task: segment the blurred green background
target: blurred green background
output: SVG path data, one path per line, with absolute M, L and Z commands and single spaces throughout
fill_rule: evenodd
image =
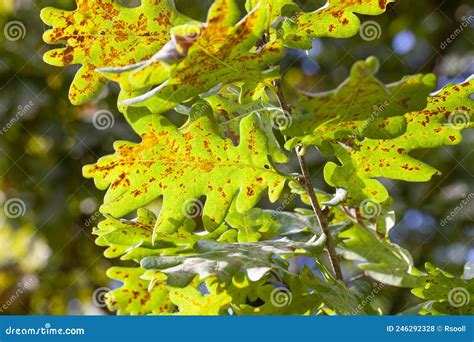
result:
M 103 193 L 96 190 L 92 182 L 82 178 L 81 169 L 83 165 L 95 162 L 99 157 L 112 152 L 112 143 L 116 140 L 138 140 L 116 109 L 117 86 L 112 85 L 93 103 L 80 107 L 71 107 L 67 95 L 69 86 L 77 67 L 59 68 L 48 66 L 42 60 L 43 53 L 49 49 L 42 41 L 42 34 L 46 28 L 39 18 L 40 9 L 49 6 L 74 10 L 74 1 L 0 0 L 0 202 L 3 206 L 17 201 L 18 214 L 6 215 L 0 210 L 0 314 L 108 314 L 93 295 L 97 288 L 118 286 L 106 278 L 105 271 L 110 265 L 94 242 L 92 228 L 101 218 L 97 212 Z M 378 17 L 362 17 L 363 21 L 373 20 L 381 25 L 380 37 L 368 42 L 359 36 L 346 40 L 321 39 L 315 41 L 310 51 L 289 50 L 282 64 L 287 84 L 308 91 L 324 91 L 335 87 L 348 76 L 350 67 L 355 61 L 373 55 L 377 56 L 382 64 L 379 76 L 384 82 L 394 82 L 406 74 L 434 72 L 438 75 L 440 87 L 450 82 L 461 82 L 474 72 L 474 6 L 470 0 L 435 1 L 431 0 L 398 0 L 385 15 Z M 464 263 L 474 260 L 474 201 L 469 202 L 448 225 L 439 223 L 466 197 L 474 191 L 474 133 L 468 131 L 461 146 L 433 151 L 418 151 L 421 158 L 442 171 L 443 175 L 423 184 L 386 182 L 395 201 L 398 225 L 392 232 L 392 240 L 411 251 L 417 266 L 429 261 L 457 275 L 462 274 Z M 416 302 L 407 291 L 386 287 L 380 296 L 386 313 L 397 312 Z M 210 1 L 176 0 L 178 8 L 191 17 L 204 20 Z M 109 110 L 114 116 L 114 125 L 104 131 L 93 127 L 92 117 L 100 110 Z M 325 161 L 312 151 L 310 161 L 314 172 L 314 180 L 319 188 L 331 191 L 323 182 L 321 169 Z M 298 1 L 307 11 L 319 8 L 325 1 Z M 13 21 L 20 29 L 19 35 L 13 37 L 6 30 Z M 345 264 L 345 271 L 357 278 L 360 272 Z M 452 43 L 442 44 L 457 30 L 461 32 Z M 126 5 L 136 5 L 140 1 L 120 1 Z

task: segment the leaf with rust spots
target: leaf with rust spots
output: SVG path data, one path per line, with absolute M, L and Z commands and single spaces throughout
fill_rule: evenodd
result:
M 156 222 L 156 216 L 149 210 L 143 208 L 138 210 L 138 218 L 132 221 L 116 219 L 112 217 L 107 217 L 105 221 L 100 222 L 93 232 L 97 237 L 96 244 L 107 248 L 104 254 L 107 258 L 116 258 L 120 257 L 121 260 L 132 260 L 139 263 L 141 259 L 148 256 L 173 255 L 188 249 L 192 249 L 196 241 L 203 239 L 217 239 L 228 227 L 222 226 L 212 233 L 196 235 L 191 233 L 195 226 L 195 222 L 190 219 L 186 219 L 182 226 L 176 232 L 165 234 L 159 233 L 155 234 L 155 241 L 153 241 L 153 233 Z
M 113 267 L 107 271 L 107 276 L 124 284 L 117 289 L 111 291 L 106 294 L 106 302 L 110 310 L 117 311 L 117 315 L 136 315 L 159 314 L 169 313 L 172 309 L 173 305 L 169 297 L 169 291 L 166 285 L 166 276 L 162 275 L 160 279 L 156 278 L 152 289 L 149 289 L 149 281 L 141 279 L 141 277 L 145 271 L 140 268 Z
M 429 275 L 421 277 L 418 282 L 418 287 L 412 290 L 413 294 L 418 297 L 428 301 L 417 314 L 428 315 L 459 315 L 472 316 L 474 313 L 474 279 L 462 279 L 455 277 L 449 273 L 428 263 L 424 266 Z
M 311 40 L 315 38 L 325 37 L 338 38 L 348 38 L 357 34 L 361 24 L 360 20 L 357 15 L 379 15 L 385 12 L 388 4 L 397 0 L 329 0 L 324 7 L 312 12 L 300 12 L 285 20 L 282 26 L 285 44 L 290 47 L 304 49 L 310 49 L 312 45 Z
M 117 0 L 77 0 L 77 9 L 73 11 L 67 11 L 54 8 L 46 8 L 42 10 L 41 17 L 45 24 L 53 27 L 44 33 L 44 41 L 49 44 L 66 44 L 66 47 L 48 51 L 44 56 L 44 60 L 51 65 L 64 66 L 75 64 L 82 64 L 71 86 L 69 96 L 72 103 L 76 105 L 80 105 L 94 98 L 101 90 L 106 82 L 106 78 L 95 71 L 95 69 L 110 66 L 123 66 L 132 64 L 148 59 L 169 41 L 169 31 L 172 26 L 185 23 L 191 20 L 177 12 L 172 1 L 168 0 L 143 0 L 141 6 L 133 8 L 124 7 Z
M 386 188 L 375 178 L 387 178 L 415 182 L 429 181 L 433 176 L 441 173 L 436 169 L 411 156 L 410 152 L 421 149 L 428 149 L 459 144 L 462 138 L 462 130 L 473 126 L 473 100 L 469 97 L 474 91 L 474 80 L 468 80 L 460 85 L 449 85 L 428 99 L 428 103 L 425 109 L 404 114 L 407 124 L 405 133 L 393 139 L 366 139 L 362 141 L 353 139 L 353 148 L 334 143 L 335 154 L 343 166 L 331 162 L 326 165 L 324 172 L 326 180 L 330 185 L 349 190 L 348 202 L 358 206 L 361 201 L 367 198 L 371 198 L 381 203 L 389 197 Z
M 288 239 L 273 240 L 250 243 L 219 243 L 208 240 L 202 240 L 197 243 L 194 255 L 178 256 L 150 257 L 144 258 L 141 262 L 142 267 L 149 270 L 158 270 L 168 276 L 167 281 L 168 286 L 185 287 L 198 275 L 201 281 L 215 275 L 221 282 L 230 282 L 235 275 L 245 275 L 251 281 L 257 281 L 273 270 L 288 272 L 288 266 L 281 257 L 308 256 L 318 257 L 322 252 L 326 241 L 324 234 L 319 239 L 308 242 L 295 242 Z
M 314 292 L 310 293 L 307 286 L 300 281 L 300 275 L 287 272 L 284 276 L 285 287 L 279 282 L 264 278 L 258 282 L 243 282 L 244 287 L 235 289 L 237 291 L 233 291 L 232 286 L 227 286 L 232 289 L 227 291 L 235 296 L 233 303 L 237 300 L 238 305 L 233 305 L 232 310 L 237 315 L 241 316 L 260 315 L 284 315 L 288 316 L 293 315 L 309 315 L 313 309 L 320 307 L 322 303 L 319 296 Z M 242 293 L 249 292 L 246 301 L 239 300 Z
M 376 138 L 385 138 L 403 133 L 406 127 L 405 119 L 389 120 L 386 118 L 401 117 L 408 112 L 422 109 L 426 106 L 428 94 L 436 88 L 436 78 L 433 74 L 408 76 L 398 82 L 386 85 L 380 82 L 375 76 L 379 69 L 379 63 L 376 58 L 371 57 L 366 60 L 357 62 L 352 68 L 350 77 L 335 90 L 324 93 L 312 94 L 299 94 L 298 102 L 301 107 L 302 115 L 295 115 L 290 126 L 282 133 L 293 138 L 285 145 L 289 149 L 293 149 L 297 145 L 302 144 L 306 146 L 313 145 L 321 146 L 324 142 L 354 136 Z
M 238 23 L 239 13 L 234 0 L 219 0 L 214 3 L 209 11 L 207 22 L 199 38 L 191 44 L 186 56 L 171 66 L 162 67 L 163 63 L 154 63 L 147 68 L 136 70 L 124 67 L 123 75 L 106 72 L 105 75 L 119 82 L 124 90 L 129 90 L 134 84 L 137 92 L 122 92 L 121 105 L 146 106 L 155 114 L 162 113 L 175 107 L 179 104 L 200 94 L 204 93 L 221 84 L 242 81 L 251 81 L 258 82 L 267 78 L 268 69 L 270 65 L 277 62 L 283 55 L 282 41 L 274 40 L 263 46 L 256 48 L 257 43 L 263 34 L 269 19 L 268 14 L 264 6 L 259 6 Z
M 266 105 L 263 97 L 258 101 L 253 101 L 243 104 L 239 102 L 239 95 L 235 94 L 225 94 L 219 93 L 209 97 L 204 101 L 197 104 L 193 109 L 198 114 L 202 111 L 206 104 L 210 107 L 220 129 L 222 135 L 232 140 L 234 144 L 238 144 L 240 140 L 239 124 L 242 119 L 250 115 L 259 115 L 262 130 L 266 133 L 268 140 L 268 147 L 270 155 L 275 162 L 284 163 L 289 160 L 283 151 L 274 133 L 274 129 L 278 128 L 277 121 L 283 113 L 276 108 Z
M 246 8 L 249 12 L 256 7 L 260 5 L 265 7 L 269 15 L 270 19 L 269 23 L 270 25 L 274 23 L 277 18 L 285 14 L 283 12 L 285 7 L 293 9 L 299 9 L 293 0 L 246 0 Z
M 179 130 L 167 119 L 161 116 L 147 114 L 146 110 L 144 115 L 135 122 L 135 128 L 142 138 L 142 143 L 115 142 L 116 154 L 101 158 L 96 165 L 85 166 L 84 171 L 85 177 L 95 179 L 96 186 L 100 189 L 108 189 L 101 209 L 102 213 L 120 217 L 153 201 L 162 195 L 163 203 L 160 215 L 155 227 L 155 234 L 175 232 L 184 222 L 190 206 L 196 206 L 201 211 L 205 228 L 212 231 L 222 223 L 231 204 L 235 198 L 238 212 L 244 212 L 254 207 L 268 188 L 269 199 L 273 202 L 277 200 L 288 178 L 275 169 L 268 157 L 269 153 L 267 139 L 260 127 L 258 116 L 252 115 L 242 119 L 240 126 L 241 137 L 239 146 L 234 146 L 230 140 L 221 138 L 213 118 L 203 115 Z M 192 202 L 206 195 L 206 203 Z
M 227 311 L 233 298 L 227 293 L 226 289 L 219 285 L 219 283 L 215 281 L 209 281 L 205 283 L 207 292 L 206 294 L 202 294 L 198 289 L 193 286 L 189 286 L 184 288 L 174 288 L 170 287 L 170 299 L 176 306 L 178 310 L 177 315 L 203 315 L 207 316 L 214 315 L 221 315 L 227 313 Z

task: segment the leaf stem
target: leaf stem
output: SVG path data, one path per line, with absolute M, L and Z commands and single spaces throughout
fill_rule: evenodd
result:
M 343 278 L 339 258 L 336 252 L 334 243 L 330 232 L 328 219 L 326 215 L 323 211 L 317 199 L 312 182 L 310 172 L 308 167 L 301 147 L 297 146 L 295 149 L 303 176 L 302 184 L 305 188 L 305 190 L 310 200 L 314 213 L 321 228 L 326 237 L 326 245 L 331 263 L 336 279 L 343 280 Z M 276 89 L 276 94 L 285 115 L 291 115 L 291 109 L 284 96 L 280 81 L 278 80 L 274 80 L 274 85 Z
M 296 152 L 302 173 L 303 173 L 303 179 L 302 183 L 310 200 L 312 207 L 318 222 L 323 232 L 326 236 L 326 245 L 333 270 L 337 280 L 343 280 L 343 277 L 340 265 L 339 257 L 337 255 L 331 233 L 329 229 L 329 225 L 327 217 L 323 212 L 321 207 L 317 199 L 312 182 L 310 172 L 303 154 L 301 147 L 296 147 Z

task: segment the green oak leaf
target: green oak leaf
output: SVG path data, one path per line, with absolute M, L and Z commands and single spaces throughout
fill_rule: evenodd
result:
M 357 34 L 361 24 L 357 14 L 362 15 L 379 15 L 385 12 L 388 4 L 397 1 L 395 0 L 328 0 L 325 6 L 312 12 L 297 12 L 292 17 L 285 20 L 282 27 L 285 45 L 296 48 L 307 49 L 311 49 L 311 39 L 322 37 L 341 38 L 348 38 Z
M 300 242 L 309 240 L 314 235 L 319 236 L 323 234 L 315 216 L 311 210 L 308 215 L 295 212 L 290 212 L 279 210 L 263 210 L 259 208 L 253 208 L 247 212 L 243 213 L 238 213 L 232 206 L 226 217 L 226 222 L 229 226 L 238 230 L 237 239 L 238 242 L 254 242 L 272 239 L 278 237 L 287 237 L 294 241 Z M 334 239 L 337 239 L 337 233 L 344 230 L 352 224 L 348 220 L 329 225 L 329 227 Z
M 263 235 L 276 226 L 271 226 L 272 221 L 264 215 L 262 210 L 258 208 L 253 208 L 249 211 L 245 213 L 238 213 L 235 209 L 233 204 L 226 217 L 226 223 L 238 230 L 237 239 L 238 242 L 256 242 L 261 240 Z
M 111 291 L 106 294 L 106 302 L 110 310 L 115 311 L 120 315 L 135 315 L 158 314 L 168 313 L 172 309 L 173 305 L 169 297 L 169 291 L 166 286 L 166 276 L 162 275 L 160 280 L 155 279 L 153 288 L 149 290 L 149 281 L 140 279 L 145 270 L 138 268 L 114 267 L 107 271 L 107 275 L 112 279 L 123 282 L 123 286 Z
M 263 91 L 262 91 L 258 101 L 253 101 L 246 103 L 240 103 L 238 99 L 242 97 L 243 90 L 240 94 L 235 94 L 229 93 L 225 94 L 219 93 L 209 97 L 204 101 L 200 102 L 193 107 L 194 112 L 201 113 L 206 107 L 205 103 L 210 106 L 222 133 L 222 135 L 230 139 L 237 145 L 240 138 L 239 125 L 242 118 L 254 114 L 258 114 L 261 119 L 262 124 L 262 128 L 265 132 L 268 138 L 268 147 L 271 156 L 275 162 L 284 163 L 289 160 L 282 150 L 273 130 L 278 128 L 279 120 L 284 118 L 282 111 L 275 107 L 264 104 L 266 97 Z
M 132 260 L 139 263 L 141 259 L 148 256 L 169 255 L 173 255 L 193 248 L 195 242 L 201 239 L 216 239 L 229 228 L 223 225 L 211 233 L 197 235 L 192 233 L 195 227 L 195 222 L 190 219 L 185 220 L 182 227 L 172 233 L 155 233 L 155 240 L 153 240 L 153 234 L 157 219 L 154 213 L 146 209 L 142 208 L 138 210 L 138 215 L 137 219 L 131 221 L 127 220 L 121 220 L 110 217 L 99 223 L 97 228 L 94 229 L 93 234 L 97 235 L 96 244 L 107 248 L 103 254 L 108 258 L 116 258 L 120 257 L 121 260 Z
M 321 300 L 327 308 L 336 313 L 342 315 L 354 315 L 355 313 L 359 315 L 364 315 L 368 313 L 373 313 L 370 306 L 361 306 L 362 299 L 354 292 L 349 289 L 342 281 L 334 280 L 328 282 L 314 275 L 312 271 L 306 267 L 301 271 L 301 280 L 307 287 L 315 291 L 315 293 Z
M 132 8 L 123 7 L 117 0 L 76 0 L 77 8 L 73 11 L 67 11 L 54 8 L 46 8 L 42 10 L 41 17 L 45 24 L 53 27 L 44 33 L 44 41 L 49 44 L 66 44 L 66 47 L 49 51 L 43 56 L 46 63 L 56 66 L 65 66 L 75 64 L 82 64 L 70 88 L 69 98 L 74 105 L 81 105 L 95 97 L 101 90 L 107 81 L 105 77 L 95 71 L 95 69 L 110 66 L 124 66 L 146 60 L 164 46 L 169 39 L 169 31 L 172 26 L 185 23 L 191 20 L 177 12 L 173 0 L 143 0 L 140 6 Z
M 269 14 L 270 19 L 269 24 L 269 28 L 280 16 L 284 15 L 283 10 L 287 6 L 293 9 L 300 9 L 296 5 L 293 0 L 246 0 L 246 7 L 247 11 L 251 11 L 253 9 L 258 6 L 264 6 Z
M 321 146 L 325 142 L 343 138 L 347 136 L 356 136 L 385 139 L 391 135 L 391 130 L 399 134 L 403 133 L 406 126 L 405 121 L 388 121 L 385 119 L 404 115 L 409 112 L 425 108 L 427 101 L 427 97 L 436 87 L 436 78 L 433 74 L 408 76 L 398 82 L 386 85 L 380 82 L 375 76 L 379 69 L 379 61 L 373 56 L 364 61 L 359 61 L 352 67 L 350 77 L 335 90 L 311 95 L 298 94 L 298 103 L 304 112 L 293 117 L 291 124 L 282 134 L 295 137 L 287 143 L 287 148 L 292 149 L 297 144 Z
M 202 294 L 199 290 L 192 286 L 188 286 L 183 288 L 176 288 L 170 287 L 170 299 L 175 304 L 178 309 L 178 315 L 204 315 L 208 316 L 213 315 L 222 315 L 230 305 L 232 298 L 227 292 L 227 290 L 222 285 L 215 281 L 210 280 L 206 282 L 206 294 Z
M 342 166 L 331 162 L 326 165 L 324 171 L 325 179 L 331 186 L 348 189 L 349 194 L 347 203 L 357 205 L 366 199 L 371 199 L 375 202 L 384 203 L 389 197 L 387 190 L 376 178 L 387 178 L 412 182 L 421 182 L 428 181 L 435 175 L 440 175 L 439 171 L 410 155 L 414 150 L 428 149 L 459 144 L 462 138 L 462 130 L 473 126 L 472 119 L 473 101 L 470 97 L 474 90 L 474 80 L 468 80 L 460 85 L 449 85 L 428 99 L 428 103 L 425 109 L 408 113 L 404 116 L 407 122 L 406 131 L 400 136 L 390 139 L 371 139 L 367 138 L 362 141 L 352 137 L 347 144 L 333 143 L 335 154 Z
M 269 76 L 265 72 L 271 64 L 277 62 L 283 54 L 282 44 L 280 40 L 275 40 L 256 49 L 257 42 L 263 34 L 268 20 L 268 14 L 264 6 L 259 6 L 240 21 L 238 8 L 234 0 L 217 0 L 210 8 L 207 21 L 199 38 L 191 44 L 186 56 L 170 65 L 160 61 L 156 61 L 145 67 L 136 69 L 130 68 L 104 70 L 104 75 L 120 83 L 125 91 L 132 86 L 134 90 L 140 90 L 141 95 L 137 96 L 137 91 L 129 94 L 133 98 L 127 98 L 127 93 L 123 92 L 120 99 L 122 105 L 146 106 L 155 114 L 162 113 L 175 107 L 182 102 L 204 93 L 219 85 L 246 80 L 259 81 L 265 79 Z
M 226 298 L 227 303 L 227 295 L 231 297 L 231 304 L 233 313 L 237 313 L 236 308 L 249 302 L 255 302 L 258 298 L 257 290 L 261 287 L 266 285 L 270 280 L 269 276 L 254 282 L 249 281 L 247 277 L 243 274 L 237 274 L 232 277 L 231 282 L 225 284 L 221 282 L 218 282 L 217 278 L 213 276 L 210 277 L 204 282 L 200 280 L 196 277 L 186 288 L 185 293 L 190 293 L 204 304 L 207 300 L 203 300 L 202 296 L 212 294 L 217 295 L 223 292 L 225 292 L 221 298 Z M 150 287 L 152 287 L 155 281 L 161 282 L 163 275 L 160 271 L 154 270 L 147 270 L 141 278 L 150 281 Z M 198 296 L 196 292 L 189 290 L 189 288 L 193 288 L 198 289 L 201 296 Z M 168 287 L 172 290 L 185 289 L 182 287 Z M 213 298 L 209 298 L 211 302 L 214 302 Z M 203 306 L 200 310 L 206 310 Z M 176 301 L 173 301 L 178 305 L 180 304 Z
M 340 233 L 339 236 L 341 242 L 337 245 L 344 250 L 343 255 L 345 259 L 363 262 L 358 264 L 358 267 L 365 271 L 372 278 L 382 283 L 399 287 L 415 287 L 418 278 L 422 273 L 414 267 L 412 257 L 408 252 L 397 245 L 391 243 L 388 239 L 377 236 L 376 232 L 358 225 L 353 225 L 352 227 Z
M 167 119 L 158 115 L 145 115 L 136 123 L 135 128 L 142 138 L 141 143 L 119 142 L 114 143 L 116 154 L 99 159 L 97 164 L 84 167 L 84 175 L 88 178 L 94 178 L 96 186 L 100 189 L 108 189 L 101 209 L 102 213 L 120 217 L 153 201 L 162 196 L 163 202 L 161 213 L 155 227 L 155 234 L 176 232 L 188 215 L 188 206 L 196 204 L 201 212 L 206 229 L 213 230 L 220 226 L 233 200 L 236 199 L 236 207 L 239 212 L 249 211 L 259 201 L 266 189 L 272 202 L 277 200 L 285 184 L 287 178 L 275 169 L 268 158 L 269 153 L 266 136 L 261 129 L 258 117 L 254 115 L 244 118 L 241 122 L 241 137 L 239 146 L 234 146 L 230 140 L 221 138 L 213 118 L 204 115 L 179 129 Z M 207 196 L 205 205 L 197 200 L 202 196 Z
M 421 277 L 418 282 L 418 287 L 412 290 L 412 293 L 418 297 L 429 301 L 419 312 L 424 315 L 474 315 L 474 279 L 466 280 L 460 279 L 428 263 L 425 266 L 428 275 Z
M 276 281 L 268 282 L 255 287 L 254 293 L 249 296 L 250 301 L 237 305 L 233 305 L 234 312 L 238 315 L 308 315 L 316 308 L 320 307 L 322 303 L 320 298 L 315 292 L 309 292 L 307 287 L 298 276 L 285 274 L 283 279 L 288 286 Z M 259 303 L 264 302 L 264 304 Z
M 273 279 L 271 275 L 266 276 L 257 281 L 250 281 L 246 275 L 242 274 L 237 274 L 233 276 L 233 277 L 231 282 L 227 283 L 225 288 L 227 293 L 232 297 L 232 304 L 231 302 L 232 313 L 238 315 L 246 314 L 241 311 L 241 308 L 245 307 L 249 303 L 253 303 L 258 302 L 259 298 L 260 298 L 259 293 L 260 289 L 267 286 L 274 287 L 270 283 Z
M 286 263 L 280 258 L 275 257 L 302 255 L 308 255 L 317 256 L 323 251 L 326 236 L 322 235 L 318 240 L 305 243 L 300 243 L 285 239 L 265 241 L 250 243 L 220 243 L 208 240 L 201 240 L 197 242 L 195 250 L 196 255 L 182 256 L 148 257 L 143 259 L 141 263 L 143 268 L 151 270 L 159 270 L 168 276 L 167 285 L 181 287 L 187 286 L 198 274 L 201 280 L 216 275 L 220 281 L 230 282 L 233 276 L 240 273 L 244 274 L 252 281 L 258 281 L 269 272 L 277 269 L 286 272 Z

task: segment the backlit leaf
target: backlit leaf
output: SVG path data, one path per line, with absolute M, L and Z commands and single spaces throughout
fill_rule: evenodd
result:
M 413 266 L 413 261 L 409 253 L 386 239 L 378 236 L 374 231 L 354 224 L 352 227 L 339 234 L 341 241 L 338 245 L 344 250 L 344 257 L 349 260 L 354 260 L 359 262 L 358 266 L 374 279 L 385 284 L 400 287 L 412 287 L 416 286 L 417 278 L 422 274 Z
M 107 275 L 111 278 L 122 282 L 124 286 L 107 293 L 106 297 L 106 301 L 110 309 L 117 312 L 120 315 L 134 315 L 157 314 L 167 313 L 171 310 L 172 304 L 169 298 L 169 292 L 166 286 L 166 276 L 163 275 L 160 282 L 155 281 L 153 288 L 150 290 L 148 289 L 149 281 L 139 278 L 144 274 L 144 269 L 136 268 L 115 267 L 107 270 Z
M 193 248 L 195 242 L 201 239 L 217 239 L 228 227 L 222 226 L 212 233 L 196 235 L 191 233 L 196 226 L 193 220 L 189 219 L 184 222 L 182 227 L 173 233 L 155 233 L 155 241 L 153 241 L 153 233 L 156 222 L 156 216 L 148 210 L 143 208 L 138 210 L 138 218 L 132 221 L 126 220 L 121 220 L 110 217 L 100 223 L 93 233 L 99 237 L 95 240 L 97 245 L 107 247 L 104 255 L 109 258 L 115 258 L 119 257 L 123 260 L 133 260 L 138 263 L 143 258 L 147 256 L 170 255 L 176 254 L 182 251 Z
M 104 70 L 104 75 L 122 84 L 122 88 L 135 84 L 135 89 L 143 88 L 139 97 L 136 92 L 129 95 L 136 97 L 126 99 L 125 92 L 121 98 L 121 103 L 126 105 L 141 106 L 146 106 L 154 113 L 162 113 L 195 96 L 206 92 L 218 85 L 245 80 L 259 81 L 267 77 L 263 72 L 281 57 L 283 52 L 281 41 L 275 40 L 257 49 L 256 44 L 263 34 L 269 18 L 265 7 L 259 6 L 238 23 L 239 12 L 234 0 L 217 0 L 210 9 L 207 22 L 203 29 L 201 36 L 191 44 L 186 56 L 171 65 L 158 61 L 144 68 L 133 69 L 127 68 L 115 70 Z
M 350 139 L 349 147 L 338 144 L 333 144 L 336 155 L 342 165 L 338 165 L 332 162 L 327 164 L 324 171 L 325 177 L 328 183 L 333 186 L 347 189 L 349 193 L 348 202 L 357 205 L 365 199 L 369 198 L 381 203 L 388 199 L 388 192 L 376 178 L 388 178 L 413 182 L 422 182 L 430 180 L 434 175 L 440 175 L 439 171 L 410 155 L 414 150 L 428 149 L 459 144 L 462 138 L 461 132 L 472 125 L 472 114 L 474 101 L 468 97 L 474 92 L 474 80 L 469 80 L 461 84 L 448 86 L 428 99 L 428 104 L 424 110 L 407 113 L 405 117 L 407 124 L 406 131 L 401 135 L 392 139 L 371 139 L 367 138 L 361 141 L 354 138 Z
M 303 114 L 295 115 L 290 126 L 284 131 L 285 135 L 296 137 L 287 144 L 287 148 L 292 148 L 297 144 L 321 146 L 325 142 L 352 136 L 379 138 L 385 139 L 391 136 L 390 131 L 395 129 L 399 134 L 403 133 L 406 125 L 403 119 L 400 125 L 398 121 L 393 122 L 385 119 L 404 115 L 408 112 L 425 108 L 428 94 L 435 89 L 436 82 L 435 75 L 418 75 L 406 77 L 396 83 L 385 85 L 378 80 L 375 76 L 379 69 L 379 63 L 376 58 L 371 57 L 366 60 L 357 62 L 352 68 L 350 77 L 335 90 L 311 95 L 299 94 L 298 103 L 302 108 Z
M 224 310 L 229 307 L 232 297 L 216 282 L 210 281 L 206 283 L 206 289 L 208 293 L 202 294 L 199 290 L 192 286 L 190 286 L 183 288 L 170 288 L 170 300 L 177 306 L 179 315 L 207 315 L 205 316 L 224 314 Z
M 284 22 L 282 28 L 284 32 L 285 44 L 291 47 L 306 49 L 311 49 L 311 39 L 320 37 L 343 38 L 347 38 L 353 36 L 358 33 L 361 22 L 357 15 L 379 15 L 385 12 L 389 3 L 395 2 L 395 0 L 329 0 L 324 6 L 312 12 L 298 12 Z
M 95 71 L 95 69 L 110 66 L 123 66 L 139 62 L 148 59 L 162 47 L 169 39 L 169 30 L 172 26 L 186 22 L 190 20 L 177 12 L 172 0 L 143 0 L 140 6 L 133 8 L 124 7 L 116 0 L 77 0 L 77 9 L 73 11 L 68 11 L 52 8 L 46 8 L 42 10 L 41 17 L 44 23 L 53 27 L 44 33 L 44 41 L 50 44 L 66 44 L 66 47 L 48 51 L 43 58 L 47 63 L 57 66 L 64 66 L 76 64 L 82 64 L 72 84 L 69 95 L 72 103 L 78 105 L 82 104 L 90 100 L 100 92 L 106 82 L 106 78 Z
M 247 0 L 246 5 L 247 10 L 250 11 L 257 6 L 262 5 L 260 6 L 265 6 L 270 16 L 270 20 L 269 25 L 273 24 L 276 19 L 283 14 L 282 11 L 285 6 L 289 6 L 292 8 L 298 8 L 292 0 Z
M 362 301 L 354 292 L 347 288 L 343 282 L 335 280 L 331 282 L 328 282 L 316 276 L 306 267 L 302 272 L 301 278 L 304 284 L 315 291 L 315 295 L 321 298 L 321 301 L 331 310 L 343 315 L 353 315 L 355 311 L 360 315 L 366 314 L 366 310 L 370 312 L 369 307 L 365 307 L 359 310 L 359 305 Z
M 241 138 L 239 146 L 234 146 L 230 140 L 221 138 L 217 130 L 215 122 L 205 114 L 179 130 L 165 118 L 157 115 L 145 115 L 137 127 L 142 139 L 142 143 L 115 142 L 116 154 L 101 158 L 98 163 L 84 168 L 84 175 L 89 178 L 94 178 L 98 189 L 108 189 L 100 212 L 119 217 L 146 205 L 163 195 L 163 206 L 155 229 L 156 233 L 170 233 L 176 231 L 185 219 L 187 214 L 187 205 L 205 195 L 206 199 L 205 205 L 197 203 L 201 207 L 204 224 L 209 229 L 213 230 L 221 224 L 234 198 L 238 212 L 244 212 L 254 207 L 267 188 L 270 201 L 275 201 L 279 196 L 287 178 L 275 170 L 268 158 L 268 151 L 266 137 L 260 128 L 258 117 L 254 115 L 247 117 L 241 121 Z
M 421 314 L 428 315 L 470 315 L 474 314 L 474 280 L 460 279 L 428 263 L 427 262 L 426 267 L 428 275 L 420 278 L 418 282 L 419 287 L 412 290 L 412 293 L 418 297 L 429 301 L 420 312 Z

